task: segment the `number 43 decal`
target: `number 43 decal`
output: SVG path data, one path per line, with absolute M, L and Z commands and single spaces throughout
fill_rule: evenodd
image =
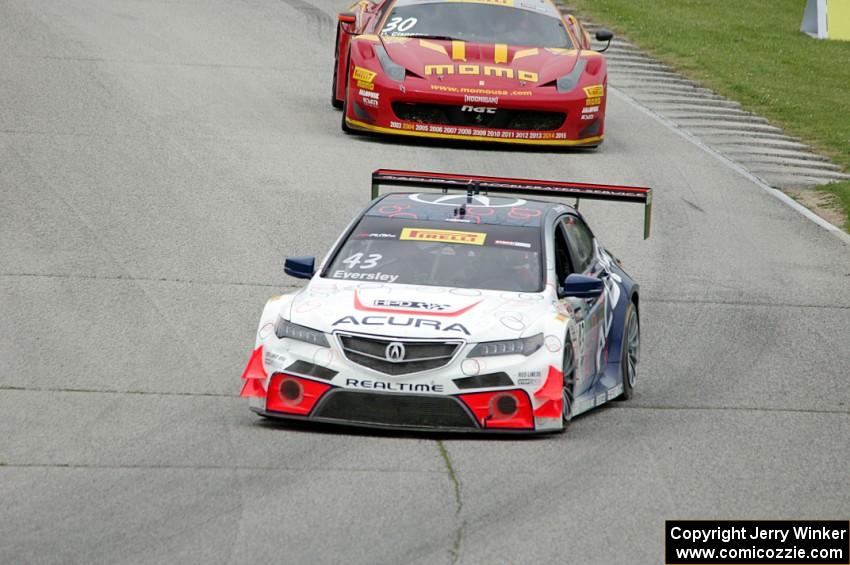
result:
M 359 268 L 360 269 L 371 269 L 376 267 L 382 258 L 382 254 L 369 254 L 367 258 L 363 260 L 364 253 L 357 253 L 341 261 L 351 269 Z

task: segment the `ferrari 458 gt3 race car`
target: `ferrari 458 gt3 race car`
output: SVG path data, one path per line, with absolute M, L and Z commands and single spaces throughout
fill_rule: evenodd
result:
M 607 69 L 604 57 L 590 46 L 590 37 L 575 17 L 565 16 L 548 0 L 361 0 L 348 12 L 339 15 L 332 93 L 332 105 L 343 109 L 342 128 L 346 131 L 358 130 L 401 135 L 547 145 L 598 146 L 603 140 L 607 82 Z M 595 37 L 610 42 L 612 33 L 601 29 Z
M 563 430 L 572 417 L 617 397 L 630 398 L 637 374 L 640 341 L 638 286 L 599 243 L 575 207 L 528 198 L 535 196 L 567 196 L 643 203 L 646 207 L 645 233 L 648 237 L 651 189 L 403 171 L 379 170 L 373 174 L 373 201 L 347 228 L 316 270 L 313 257 L 286 258 L 285 270 L 289 275 L 311 280 L 303 289 L 268 300 L 261 317 L 254 350 L 243 374 L 242 396 L 249 397 L 251 409 L 264 416 L 381 427 L 480 432 L 543 432 Z M 444 189 L 436 193 L 393 193 L 378 197 L 379 184 Z

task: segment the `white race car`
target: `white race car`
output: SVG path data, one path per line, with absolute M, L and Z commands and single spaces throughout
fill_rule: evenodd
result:
M 598 242 L 575 207 L 528 198 L 540 195 L 638 202 L 645 205 L 645 238 L 649 228 L 652 189 L 419 172 L 380 170 L 373 173 L 373 201 L 347 228 L 317 269 L 313 257 L 287 257 L 285 272 L 311 281 L 300 290 L 268 300 L 261 317 L 254 351 L 243 374 L 242 396 L 249 397 L 251 409 L 263 416 L 379 427 L 474 432 L 549 432 L 563 430 L 573 416 L 618 397 L 631 397 L 639 360 L 639 288 Z M 393 193 L 378 197 L 378 185 L 436 188 L 439 192 Z

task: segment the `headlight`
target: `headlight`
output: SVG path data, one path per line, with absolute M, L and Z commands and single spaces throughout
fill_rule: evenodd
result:
M 586 59 L 580 59 L 574 68 L 569 74 L 557 79 L 556 85 L 559 92 L 568 92 L 574 89 L 577 85 L 583 73 L 586 66 Z
M 542 346 L 544 341 L 543 334 L 541 333 L 529 337 L 512 340 L 485 342 L 477 344 L 468 355 L 468 357 L 482 357 L 487 356 L 510 355 L 516 354 L 528 356 L 537 351 Z
M 403 82 L 406 75 L 406 69 L 402 66 L 392 61 L 385 49 L 382 45 L 375 45 L 374 49 L 383 70 L 387 77 L 398 82 Z
M 323 332 L 295 324 L 281 318 L 279 318 L 275 326 L 275 331 L 276 335 L 279 339 L 288 338 L 313 344 L 324 347 L 329 347 L 329 344 Z

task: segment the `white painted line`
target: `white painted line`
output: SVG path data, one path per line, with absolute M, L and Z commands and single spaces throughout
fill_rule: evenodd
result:
M 609 91 L 625 101 L 636 109 L 651 117 L 679 136 L 688 141 L 752 182 L 770 194 L 819 226 L 830 232 L 846 244 L 850 245 L 850 235 L 831 223 L 822 218 L 781 191 L 772 187 L 740 165 L 706 144 L 696 137 L 666 118 L 647 107 L 618 89 L 609 85 Z

